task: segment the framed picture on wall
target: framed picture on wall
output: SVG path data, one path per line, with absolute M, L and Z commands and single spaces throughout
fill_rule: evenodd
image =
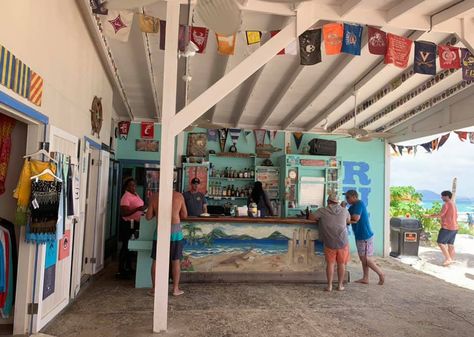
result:
M 188 135 L 187 152 L 187 156 L 194 157 L 205 157 L 207 154 L 207 133 L 189 133 Z
M 136 142 L 136 149 L 134 150 L 141 152 L 159 152 L 159 141 L 157 140 L 141 139 L 137 139 Z

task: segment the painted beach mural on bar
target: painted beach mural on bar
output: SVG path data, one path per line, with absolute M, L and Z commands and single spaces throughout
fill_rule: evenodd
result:
M 231 271 L 248 272 L 273 272 L 310 271 L 321 270 L 324 261 L 321 254 L 322 245 L 318 240 L 316 226 L 285 225 L 271 224 L 220 224 L 200 222 L 196 223 L 183 223 L 183 231 L 186 242 L 184 250 L 184 257 L 182 264 L 182 271 L 217 272 Z

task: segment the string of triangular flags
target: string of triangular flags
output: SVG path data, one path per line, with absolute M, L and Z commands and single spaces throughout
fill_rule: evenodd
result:
M 437 61 L 437 54 L 439 57 L 439 64 L 441 69 L 462 69 L 464 80 L 474 80 L 474 57 L 468 49 L 445 45 L 439 45 L 426 41 L 413 41 L 408 38 L 385 32 L 375 27 L 367 26 L 368 42 L 368 49 L 371 54 L 384 56 L 385 63 L 394 65 L 401 68 L 407 68 L 411 50 L 414 42 L 414 73 L 436 75 Z M 364 26 L 356 24 L 340 23 L 328 23 L 317 29 L 308 30 L 301 35 L 299 39 L 280 51 L 277 55 L 297 55 L 299 50 L 301 65 L 314 65 L 322 62 L 321 45 L 323 41 L 326 55 L 336 55 L 342 53 L 360 56 Z M 103 0 L 90 0 L 92 11 L 100 17 L 101 28 L 103 33 L 110 37 L 124 42 L 128 41 L 134 15 L 138 16 L 140 31 L 147 33 L 160 33 L 160 49 L 164 49 L 165 41 L 166 22 L 155 17 L 126 10 L 106 10 Z M 197 53 L 205 53 L 209 34 L 209 28 L 180 25 L 179 34 L 179 51 L 185 51 L 186 37 L 198 47 Z M 225 55 L 234 55 L 237 41 L 235 32 L 232 36 L 226 36 L 216 33 L 217 47 L 218 53 Z M 277 34 L 279 30 L 270 31 L 246 30 L 245 35 L 248 46 L 263 44 Z
M 438 138 L 432 140 L 427 142 L 415 145 L 410 145 L 408 146 L 404 145 L 390 144 L 391 148 L 391 156 L 402 156 L 405 154 L 412 155 L 416 155 L 420 146 L 425 149 L 427 153 L 431 153 L 440 149 L 447 141 L 452 133 L 447 133 Z M 474 132 L 458 131 L 453 131 L 458 137 L 460 141 L 464 142 L 468 140 L 472 144 L 474 144 Z

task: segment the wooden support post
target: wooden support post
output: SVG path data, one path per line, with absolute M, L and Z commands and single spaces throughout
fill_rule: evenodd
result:
M 164 61 L 164 75 L 163 79 L 166 84 L 163 88 L 162 119 L 160 163 L 160 177 L 159 204 L 157 222 L 159 228 L 157 240 L 157 253 L 155 279 L 155 289 L 153 323 L 153 332 L 165 331 L 167 327 L 168 301 L 169 257 L 171 226 L 173 182 L 174 153 L 175 143 L 175 136 L 171 131 L 171 123 L 176 111 L 177 69 L 177 62 L 178 36 L 180 4 L 175 0 L 167 0 L 166 19 L 167 23 L 165 52 Z

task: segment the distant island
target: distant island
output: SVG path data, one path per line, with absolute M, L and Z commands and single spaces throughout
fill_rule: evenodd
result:
M 439 193 L 428 190 L 417 190 L 417 192 L 422 194 L 423 196 L 422 200 L 425 202 L 440 201 L 441 201 L 440 196 L 440 194 L 441 190 Z M 474 199 L 469 198 L 467 197 L 459 196 L 456 198 L 458 203 L 459 202 L 474 202 Z

